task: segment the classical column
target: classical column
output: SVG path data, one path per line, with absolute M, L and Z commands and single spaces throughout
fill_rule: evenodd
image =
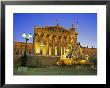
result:
M 58 37 L 59 39 L 57 50 L 57 55 L 60 56 L 61 56 L 61 36 Z
M 52 55 L 55 55 L 55 35 L 53 35 L 52 38 L 52 53 L 51 51 Z
M 62 36 L 61 44 L 62 42 L 61 46 L 62 44 L 62 55 L 64 55 L 64 37 Z
M 40 55 L 42 55 L 43 43 L 43 34 L 40 34 Z
M 46 39 L 47 37 L 46 44 L 46 54 L 49 55 L 49 35 L 47 33 Z
M 66 41 L 67 37 L 65 35 L 64 38 L 64 40 L 63 41 L 65 50 L 67 45 L 66 43 L 67 39 Z M 64 53 L 65 55 L 65 51 L 64 49 Z

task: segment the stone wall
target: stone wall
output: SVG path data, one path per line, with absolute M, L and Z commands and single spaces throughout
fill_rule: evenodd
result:
M 27 65 L 32 67 L 36 67 L 47 66 L 51 66 L 56 65 L 56 61 L 61 57 L 55 56 L 44 56 L 34 55 L 30 55 L 28 56 L 27 57 Z M 15 67 L 19 65 L 20 65 L 20 60 L 21 56 L 19 55 L 14 55 L 14 67 Z

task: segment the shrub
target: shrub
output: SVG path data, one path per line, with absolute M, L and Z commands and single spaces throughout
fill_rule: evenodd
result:
M 97 66 L 97 57 L 95 56 L 93 57 L 91 57 L 89 61 L 91 64 Z

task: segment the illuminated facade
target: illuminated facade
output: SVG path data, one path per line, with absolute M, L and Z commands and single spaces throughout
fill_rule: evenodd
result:
M 90 48 L 86 47 L 82 47 L 83 53 L 84 54 L 89 55 L 89 57 L 97 56 L 97 49 L 92 47 Z
M 26 43 L 25 45 L 25 42 L 15 42 L 14 40 L 14 53 L 13 51 L 14 55 L 24 55 L 25 47 Z M 31 43 L 27 43 L 27 48 L 26 52 L 27 50 L 26 54 L 28 55 L 33 54 L 33 44 Z
M 65 52 L 65 50 L 68 44 L 71 44 L 75 46 L 77 43 L 77 37 L 78 33 L 76 31 L 75 26 L 74 28 L 72 24 L 72 27 L 70 29 L 66 29 L 61 26 L 57 25 L 56 26 L 52 26 L 40 27 L 35 26 L 34 31 L 34 36 L 33 40 L 34 52 L 35 54 L 44 55 L 60 56 L 64 54 Z
M 49 56 L 47 55 L 56 56 L 60 56 L 65 54 L 65 50 L 67 49 L 68 44 L 70 44 L 77 48 L 77 46 L 79 43 L 77 41 L 77 36 L 78 34 L 75 27 L 72 24 L 72 27 L 68 29 L 66 29 L 61 26 L 58 25 L 58 24 L 55 26 L 49 26 L 39 27 L 35 26 L 34 29 L 33 43 L 27 43 L 27 53 L 25 54 L 40 55 L 45 55 Z M 14 42 L 14 55 L 23 55 L 25 50 L 25 42 Z M 88 55 L 91 57 L 93 56 L 97 56 L 97 50 L 96 48 L 92 48 L 84 47 L 81 46 L 83 53 L 83 54 Z

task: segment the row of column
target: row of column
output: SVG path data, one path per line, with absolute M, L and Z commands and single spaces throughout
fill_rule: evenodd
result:
M 57 38 L 57 55 L 60 56 L 61 54 L 61 46 L 62 48 L 62 56 L 64 53 L 64 46 L 66 49 L 66 36 L 64 37 L 60 36 L 58 37 Z M 42 55 L 43 46 L 44 38 L 43 39 L 44 34 L 40 34 L 36 33 L 34 37 L 34 45 L 35 47 L 35 45 L 37 41 L 38 40 L 36 40 L 39 35 L 40 37 L 40 55 Z M 51 55 L 55 55 L 55 45 L 56 47 L 55 41 L 56 35 L 51 35 L 51 38 L 52 39 L 51 42 L 52 40 L 51 44 L 52 42 L 51 49 L 52 47 L 51 51 Z M 46 38 L 46 55 L 49 55 L 50 39 L 49 37 L 50 35 L 48 35 L 47 33 Z M 37 48 L 34 47 L 34 51 L 37 51 L 35 49 Z

